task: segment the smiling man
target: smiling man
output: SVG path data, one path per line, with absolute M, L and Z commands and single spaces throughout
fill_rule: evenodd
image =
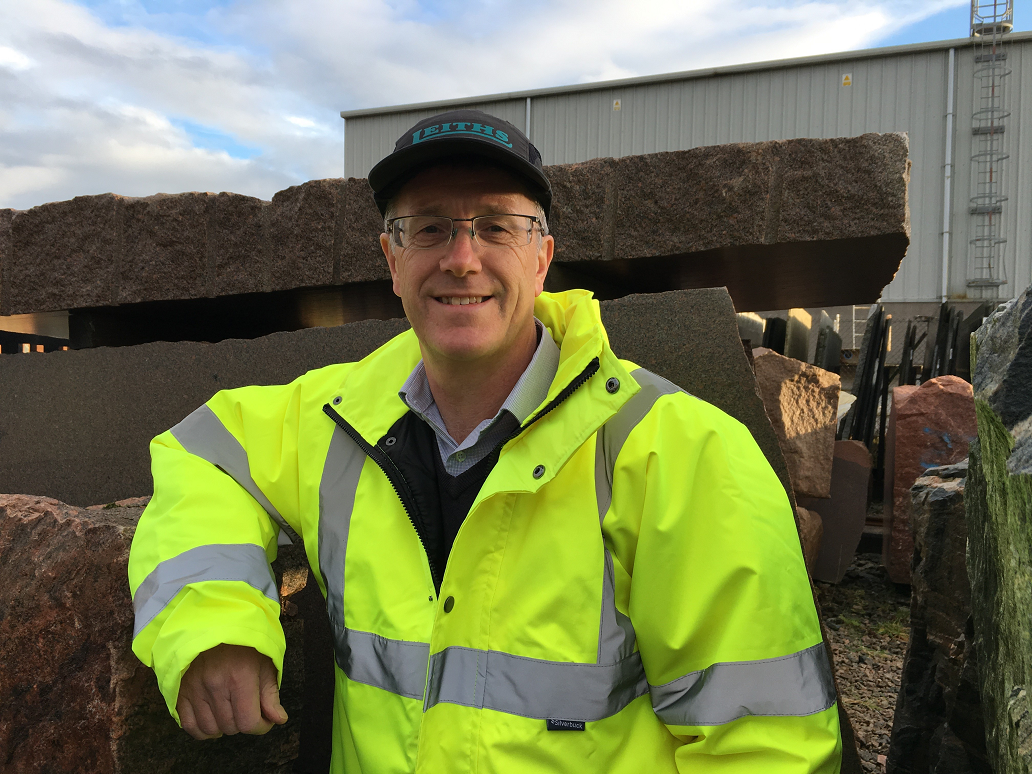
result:
M 787 495 L 746 428 L 723 413 L 611 352 L 596 303 L 588 292 L 542 293 L 554 246 L 547 228 L 552 192 L 536 149 L 516 127 L 479 111 L 457 111 L 428 118 L 410 129 L 369 177 L 383 220 L 382 249 L 412 328 L 360 361 L 312 371 L 288 385 L 224 391 L 152 443 L 155 494 L 137 529 L 129 565 L 136 617 L 133 650 L 154 669 L 171 712 L 195 738 L 266 731 L 286 719 L 276 691 L 284 650 L 276 588 L 268 566 L 282 534 L 303 545 L 327 604 L 336 654 L 332 772 L 541 772 L 836 773 L 841 752 L 834 690 Z

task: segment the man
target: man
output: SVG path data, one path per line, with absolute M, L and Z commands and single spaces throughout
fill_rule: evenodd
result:
M 238 732 L 261 733 L 286 719 L 276 693 L 284 646 L 276 589 L 269 570 L 280 530 L 302 543 L 327 603 L 336 652 L 333 772 L 836 772 L 841 750 L 834 692 L 787 495 L 745 427 L 714 408 L 613 354 L 590 293 L 542 293 L 554 246 L 546 224 L 552 193 L 537 151 L 516 127 L 479 111 L 454 111 L 419 122 L 369 175 L 385 224 L 381 246 L 412 328 L 362 360 L 312 371 L 288 385 L 224 391 L 152 444 L 155 496 L 140 522 L 129 563 L 136 615 L 135 653 L 155 670 L 171 713 L 198 739 Z

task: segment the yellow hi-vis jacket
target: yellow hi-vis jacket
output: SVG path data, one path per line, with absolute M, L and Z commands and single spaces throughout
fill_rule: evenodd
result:
M 540 295 L 534 310 L 562 350 L 558 372 L 540 409 L 506 442 L 454 541 L 438 594 L 407 484 L 391 464 L 389 431 L 407 411 L 397 392 L 421 356 L 413 332 L 403 333 L 360 361 L 314 370 L 287 385 L 225 390 L 152 443 L 154 495 L 138 526 L 128 566 L 136 616 L 133 650 L 154 671 L 173 717 L 182 675 L 198 654 L 221 643 L 253 646 L 281 667 L 285 645 L 271 568 L 280 529 L 302 543 L 328 607 L 336 654 L 332 771 L 368 774 L 470 772 L 506 774 L 707 772 L 769 774 L 839 771 L 841 744 L 833 684 L 787 495 L 746 428 L 716 408 L 614 355 L 589 292 Z

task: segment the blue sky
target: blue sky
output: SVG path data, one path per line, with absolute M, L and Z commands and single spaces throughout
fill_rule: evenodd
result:
M 340 110 L 460 97 L 967 36 L 969 3 L 959 0 L 726 0 L 721 4 L 692 0 L 481 0 L 304 0 L 34 0 L 0 4 L 0 207 L 28 208 L 40 203 L 108 191 L 131 195 L 190 190 L 229 190 L 264 197 L 304 180 L 342 175 Z M 1032 27 L 1032 0 L 1016 0 L 1015 29 Z

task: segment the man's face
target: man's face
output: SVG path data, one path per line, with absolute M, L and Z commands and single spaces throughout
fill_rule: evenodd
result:
M 408 250 L 392 243 L 388 234 L 381 235 L 381 244 L 392 274 L 394 292 L 402 299 L 405 312 L 420 342 L 425 359 L 500 364 L 533 337 L 533 301 L 541 291 L 553 251 L 553 238 L 535 231 L 528 245 L 517 247 L 483 247 L 469 235 L 468 223 L 457 223 L 458 231 L 447 247 Z M 393 216 L 430 215 L 464 218 L 501 213 L 533 215 L 538 211 L 533 201 L 520 191 L 519 183 L 504 170 L 492 168 L 459 168 L 443 165 L 425 169 L 404 186 L 395 200 Z

